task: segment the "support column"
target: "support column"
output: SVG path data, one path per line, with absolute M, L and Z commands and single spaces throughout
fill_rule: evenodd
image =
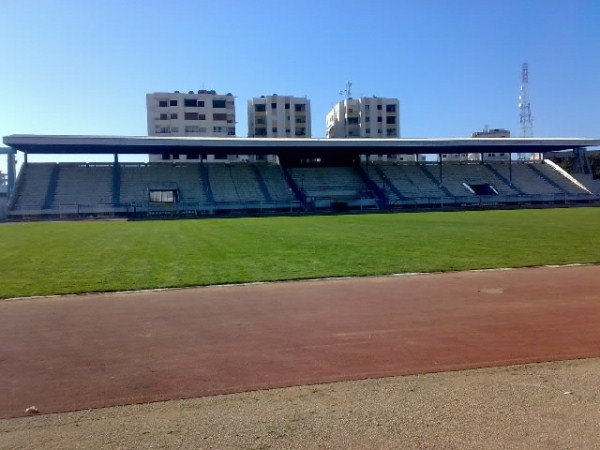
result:
M 16 160 L 15 156 L 16 152 L 15 151 L 9 152 L 7 155 L 7 193 L 9 198 L 13 191 L 16 180 Z
M 587 153 L 586 148 L 573 148 L 573 166 L 572 171 L 576 174 L 583 174 L 587 175 L 592 173 L 591 167 Z

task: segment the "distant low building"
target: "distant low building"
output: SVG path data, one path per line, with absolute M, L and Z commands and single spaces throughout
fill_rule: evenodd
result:
M 510 131 L 505 129 L 489 129 L 486 127 L 481 131 L 477 131 L 472 134 L 472 138 L 510 138 Z M 483 155 L 485 160 L 508 161 L 511 155 L 507 153 L 487 153 Z
M 505 129 L 496 128 L 492 130 L 486 127 L 481 131 L 476 131 L 472 133 L 472 138 L 510 138 L 510 131 Z M 478 153 L 467 153 L 463 154 L 441 154 L 442 161 L 449 162 L 473 162 L 480 161 L 482 155 Z M 489 153 L 482 154 L 485 160 L 495 160 L 497 161 L 508 160 L 510 156 L 508 153 Z
M 472 133 L 472 138 L 510 138 L 510 131 L 505 129 L 488 129 L 487 127 L 483 130 Z

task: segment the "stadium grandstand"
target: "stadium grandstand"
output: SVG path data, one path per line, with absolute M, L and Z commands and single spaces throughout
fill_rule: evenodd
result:
M 583 155 L 588 147 L 600 146 L 600 140 L 544 138 L 392 139 L 278 139 L 74 136 L 11 135 L 2 139 L 8 148 L 9 173 L 15 173 L 14 152 L 23 152 L 23 162 L 17 177 L 8 184 L 8 197 L 5 215 L 10 220 L 45 218 L 193 216 L 309 213 L 339 211 L 394 211 L 430 209 L 545 207 L 600 204 L 600 189 L 589 173 L 570 174 L 543 155 L 568 151 Z M 81 155 L 108 155 L 113 155 L 113 162 L 50 163 L 29 161 L 31 155 Z M 121 162 L 125 155 L 161 155 L 165 161 L 145 163 Z M 539 159 L 523 161 L 510 157 L 502 161 L 486 156 L 500 153 L 512 155 L 530 153 L 542 155 Z M 478 154 L 477 160 L 445 162 L 441 155 Z M 415 155 L 414 161 L 400 161 L 393 157 L 402 154 Z M 215 155 L 214 161 L 207 162 L 207 155 Z M 246 161 L 240 162 L 239 155 L 247 155 Z

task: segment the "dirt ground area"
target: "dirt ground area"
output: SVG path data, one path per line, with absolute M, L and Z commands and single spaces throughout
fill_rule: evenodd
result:
M 128 406 L 0 420 L 0 448 L 9 449 L 339 449 L 600 449 L 600 404 L 599 399 L 600 359 L 583 360 L 502 367 L 306 386 Z
M 315 384 L 539 362 L 600 357 L 599 265 L 588 266 L 446 273 L 440 274 L 324 280 L 127 293 L 10 300 L 0 302 L 0 418 L 22 417 L 26 407 L 36 405 L 43 414 Z
M 410 276 L 311 281 L 114 294 L 7 300 L 0 303 L 0 418 L 0 449 L 400 449 L 600 449 L 600 348 L 599 265 L 470 272 Z M 36 405 L 41 413 L 26 417 L 25 407 Z

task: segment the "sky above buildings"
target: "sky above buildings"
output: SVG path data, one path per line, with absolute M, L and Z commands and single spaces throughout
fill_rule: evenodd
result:
M 251 97 L 272 94 L 306 96 L 311 100 L 313 137 L 324 137 L 326 112 L 337 102 L 347 80 L 352 82 L 353 96 L 397 97 L 401 101 L 401 137 L 467 137 L 486 126 L 509 129 L 513 136 L 520 136 L 518 98 L 522 62 L 529 63 L 529 89 L 535 137 L 600 137 L 600 4 L 599 0 L 419 0 L 305 0 L 297 3 L 278 0 L 222 0 L 217 2 L 197 0 L 0 0 L 0 136 L 16 134 L 146 135 L 146 96 L 147 92 L 210 89 L 236 95 L 237 136 L 247 136 L 246 103 Z M 0 170 L 5 170 L 5 160 L 1 157 Z

